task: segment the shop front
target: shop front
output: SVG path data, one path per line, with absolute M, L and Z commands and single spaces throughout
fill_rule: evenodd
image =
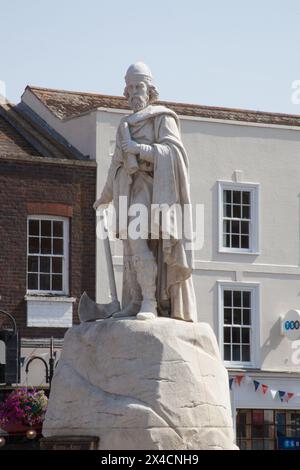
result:
M 278 449 L 295 450 L 300 450 L 300 410 L 266 409 L 236 409 L 236 428 L 237 444 L 241 450 L 274 450 Z

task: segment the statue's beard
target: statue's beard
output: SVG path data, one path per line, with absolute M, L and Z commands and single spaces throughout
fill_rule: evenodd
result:
M 140 96 L 134 96 L 129 99 L 129 104 L 132 110 L 135 112 L 139 111 L 145 108 L 148 104 L 148 99 Z

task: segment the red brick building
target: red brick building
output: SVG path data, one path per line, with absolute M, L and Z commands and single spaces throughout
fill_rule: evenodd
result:
M 47 360 L 50 336 L 55 338 L 55 348 L 59 348 L 67 328 L 78 322 L 77 307 L 80 296 L 85 290 L 91 298 L 95 298 L 95 216 L 92 206 L 96 196 L 96 163 L 80 153 L 43 121 L 22 111 L 18 108 L 7 103 L 0 105 L 0 299 L 0 309 L 5 310 L 15 318 L 21 339 L 21 356 L 26 357 L 31 354 L 41 354 Z M 33 381 L 42 382 L 43 378 L 42 365 L 40 370 L 35 371 L 37 378 L 31 376 L 29 383 Z M 22 369 L 21 381 L 25 382 L 26 378 Z

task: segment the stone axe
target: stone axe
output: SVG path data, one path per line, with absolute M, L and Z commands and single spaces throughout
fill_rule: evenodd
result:
M 113 301 L 107 304 L 103 304 L 97 303 L 90 299 L 86 292 L 83 293 L 80 299 L 78 309 L 78 314 L 81 322 L 88 322 L 95 321 L 99 319 L 103 319 L 111 317 L 115 313 L 121 310 L 120 304 L 118 299 L 113 265 L 110 244 L 108 234 L 107 221 L 107 217 L 106 212 L 107 211 L 103 210 L 103 232 L 106 232 L 106 236 L 104 236 L 104 242 L 105 254 L 107 265 L 109 279 L 110 291 L 112 300 Z

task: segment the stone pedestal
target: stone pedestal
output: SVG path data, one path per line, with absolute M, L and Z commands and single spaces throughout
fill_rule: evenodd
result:
M 161 449 L 165 450 L 186 449 L 235 449 L 234 441 L 227 372 L 222 363 L 214 333 L 208 324 L 188 322 L 165 318 L 146 321 L 127 319 L 109 319 L 75 326 L 66 333 L 62 354 L 53 379 L 48 409 L 43 428 L 43 436 L 99 436 L 99 449 L 111 450 L 118 449 Z

